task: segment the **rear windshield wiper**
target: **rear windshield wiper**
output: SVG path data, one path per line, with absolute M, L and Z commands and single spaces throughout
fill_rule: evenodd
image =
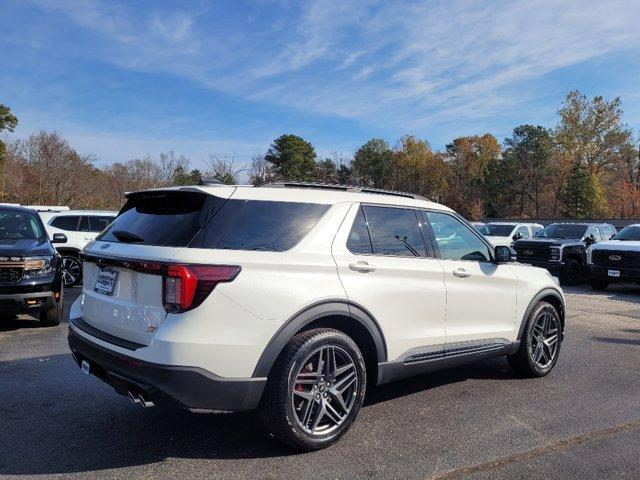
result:
M 112 232 L 113 236 L 114 236 L 120 241 L 124 243 L 138 243 L 144 241 L 144 239 L 137 235 L 133 233 L 121 230 L 117 230 Z

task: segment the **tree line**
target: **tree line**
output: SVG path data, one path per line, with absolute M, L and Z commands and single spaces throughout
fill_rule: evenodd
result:
M 69 205 L 76 208 L 117 209 L 122 206 L 124 192 L 165 186 L 195 184 L 204 176 L 232 185 L 244 176 L 255 185 L 283 179 L 288 180 L 356 185 L 416 193 L 449 206 L 471 219 L 490 217 L 534 218 L 632 218 L 640 216 L 640 161 L 638 141 L 624 122 L 620 99 L 588 98 L 576 90 L 567 95 L 559 109 L 556 126 L 520 125 L 501 143 L 490 133 L 456 138 L 441 151 L 434 150 L 427 141 L 413 136 L 404 136 L 393 146 L 381 138 L 370 139 L 349 157 L 336 153 L 330 158 L 319 158 L 312 144 L 297 135 L 286 134 L 275 139 L 265 154 L 255 156 L 249 166 L 239 168 L 233 155 L 209 155 L 202 170 L 191 169 L 189 159 L 173 152 L 97 167 L 94 156 L 78 154 L 58 132 L 38 132 L 25 139 L 0 142 L 0 201 L 26 204 Z M 0 130 L 13 131 L 18 120 L 5 105 L 0 105 Z

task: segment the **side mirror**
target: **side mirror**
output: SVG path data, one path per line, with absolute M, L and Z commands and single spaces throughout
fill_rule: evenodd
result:
M 522 234 L 519 232 L 517 233 L 515 233 L 512 238 L 514 240 L 518 240 L 522 238 Z
M 494 250 L 495 263 L 503 263 L 510 262 L 514 260 L 514 256 L 512 254 L 510 247 L 504 246 L 496 246 Z
M 66 235 L 62 233 L 54 233 L 51 242 L 54 243 L 66 243 L 68 240 Z
M 592 245 L 592 244 L 596 243 L 595 237 L 591 234 L 585 238 L 584 243 L 588 246 Z

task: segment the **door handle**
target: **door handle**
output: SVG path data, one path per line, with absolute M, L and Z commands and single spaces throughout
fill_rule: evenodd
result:
M 467 269 L 461 268 L 455 268 L 452 273 L 455 277 L 462 278 L 466 278 L 471 276 L 471 273 L 466 270 Z
M 350 263 L 349 265 L 349 269 L 354 271 L 366 273 L 367 272 L 371 272 L 375 271 L 376 267 L 372 265 L 365 261 L 357 261 L 359 262 Z

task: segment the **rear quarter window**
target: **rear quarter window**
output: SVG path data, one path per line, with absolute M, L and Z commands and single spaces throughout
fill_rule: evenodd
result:
M 301 241 L 311 230 L 329 208 L 330 205 L 306 203 L 250 200 L 231 200 L 227 201 L 222 209 L 209 223 L 204 241 L 204 248 L 282 252 L 288 250 Z
M 78 231 L 78 225 L 80 217 L 71 215 L 66 216 L 62 215 L 64 216 L 59 216 L 53 219 L 50 223 L 51 226 L 62 230 L 69 231 Z

